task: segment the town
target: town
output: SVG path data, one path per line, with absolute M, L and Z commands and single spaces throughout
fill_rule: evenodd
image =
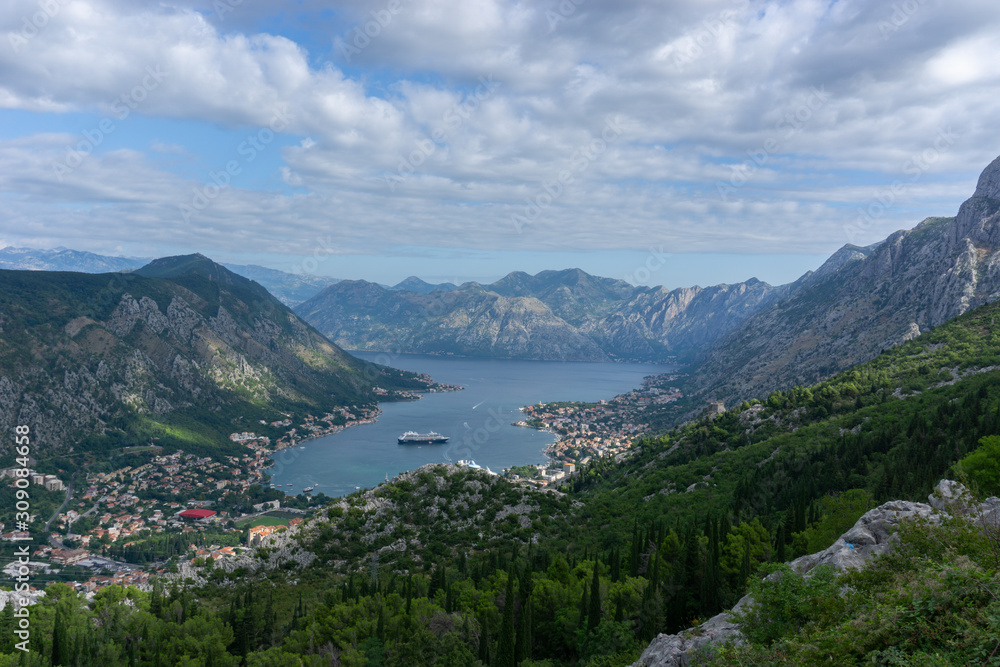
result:
M 155 445 L 135 448 L 129 457 L 135 464 L 99 472 L 78 471 L 72 482 L 28 469 L 27 474 L 37 498 L 44 496 L 56 504 L 65 493 L 65 500 L 51 516 L 33 516 L 29 524 L 10 530 L 0 521 L 0 545 L 32 544 L 30 570 L 34 582 L 61 580 L 88 594 L 108 585 L 134 585 L 146 590 L 151 575 L 174 572 L 186 565 L 202 565 L 236 555 L 261 544 L 271 534 L 297 526 L 314 506 L 327 501 L 323 494 L 290 496 L 270 486 L 266 469 L 272 464 L 271 454 L 310 440 L 374 421 L 380 413 L 378 407 L 350 406 L 319 417 L 306 414 L 298 425 L 289 418 L 260 424 L 271 436 L 245 431 L 232 433 L 228 439 L 245 450 L 239 455 L 217 457 L 201 456 L 179 450 L 167 453 Z M 51 531 L 47 545 L 32 540 L 33 533 Z M 17 477 L 16 468 L 0 469 L 0 479 Z M 8 564 L 6 574 L 16 576 L 17 562 Z M 415 394 L 395 398 L 420 398 Z
M 533 486 L 544 487 L 557 483 L 572 475 L 576 469 L 589 463 L 593 458 L 622 457 L 627 453 L 635 440 L 650 429 L 640 415 L 647 408 L 672 402 L 682 398 L 681 390 L 668 385 L 678 376 L 646 376 L 641 387 L 598 403 L 566 402 L 541 403 L 521 408 L 525 418 L 514 425 L 535 428 L 556 434 L 557 440 L 545 450 L 550 463 L 534 466 L 514 466 L 506 472 L 511 478 Z

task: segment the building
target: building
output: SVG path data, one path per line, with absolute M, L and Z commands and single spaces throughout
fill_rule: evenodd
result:
M 189 509 L 181 512 L 177 515 L 182 519 L 194 521 L 204 521 L 216 515 L 216 511 L 204 509 Z
M 255 546 L 262 543 L 266 537 L 267 537 L 278 531 L 285 530 L 286 526 L 265 526 L 261 525 L 250 528 L 248 535 L 248 546 Z
M 718 416 L 724 414 L 726 411 L 723 401 L 716 401 L 710 403 L 707 411 L 710 417 Z
M 574 463 L 568 462 L 563 463 L 563 472 L 567 475 L 571 475 L 575 472 L 575 467 Z
M 54 563 L 66 566 L 74 564 L 87 558 L 89 554 L 86 550 L 80 549 L 63 550 L 63 549 L 53 548 L 49 559 Z
M 52 491 L 64 491 L 65 487 L 63 482 L 57 478 L 53 476 L 46 476 L 46 481 L 44 482 L 44 486 L 47 490 Z

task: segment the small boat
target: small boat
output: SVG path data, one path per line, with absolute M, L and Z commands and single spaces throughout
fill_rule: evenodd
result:
M 420 434 L 414 431 L 408 431 L 398 437 L 398 444 L 440 444 L 448 442 L 449 438 L 433 431 L 425 434 Z
M 306 493 L 313 491 L 315 487 L 314 486 L 310 486 L 303 489 L 303 492 Z

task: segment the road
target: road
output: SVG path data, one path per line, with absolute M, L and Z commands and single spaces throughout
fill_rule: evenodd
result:
M 46 523 L 43 529 L 45 533 L 50 533 L 50 542 L 52 539 L 50 529 L 51 524 L 63 510 L 73 497 L 75 478 L 77 474 L 73 474 L 66 489 L 66 497 L 64 501 L 55 511 Z M 57 546 L 62 547 L 61 540 Z

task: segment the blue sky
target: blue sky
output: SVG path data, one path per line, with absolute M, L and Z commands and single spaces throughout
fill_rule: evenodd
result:
M 432 281 L 494 280 L 509 271 L 576 268 L 641 284 L 704 285 L 756 277 L 776 284 L 792 280 L 846 243 L 870 244 L 932 215 L 951 215 L 973 191 L 978 174 L 1000 151 L 1000 69 L 1000 17 L 988 0 L 873 2 L 858 0 L 679 0 L 668 3 L 561 0 L 547 2 L 387 0 L 348 2 L 214 0 L 138 3 L 121 0 L 11 0 L 0 7 L 0 246 L 57 247 L 139 256 L 200 252 L 222 261 L 393 283 L 413 273 Z

